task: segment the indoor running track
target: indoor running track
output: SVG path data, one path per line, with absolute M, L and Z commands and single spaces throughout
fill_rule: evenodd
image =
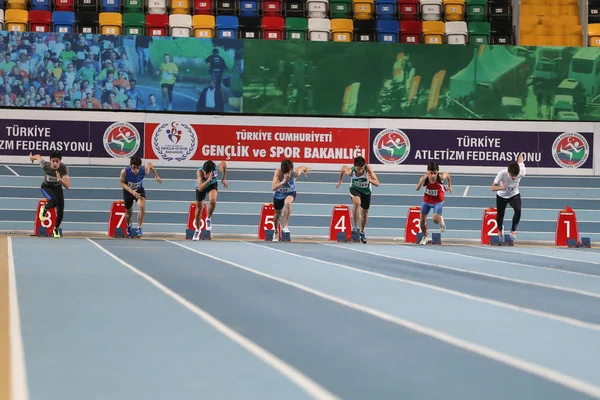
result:
M 600 255 L 597 249 L 567 249 L 523 247 L 376 245 L 321 243 L 210 242 L 94 239 L 46 239 L 11 237 L 25 366 L 14 385 L 28 390 L 30 399 L 66 400 L 93 399 L 333 399 L 529 399 L 554 400 L 600 398 Z

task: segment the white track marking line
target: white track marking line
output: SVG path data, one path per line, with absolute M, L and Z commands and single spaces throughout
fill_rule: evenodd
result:
M 5 165 L 6 168 L 14 174 L 14 175 L 19 177 L 20 175 L 13 169 L 9 166 L 7 165 Z
M 109 256 L 134 273 L 146 280 L 161 291 L 199 317 L 219 332 L 261 360 L 295 384 L 301 389 L 311 396 L 316 399 L 330 400 L 337 399 L 337 397 L 285 362 L 240 334 L 213 316 L 187 300 L 152 277 L 129 264 L 103 247 L 91 239 L 86 239 L 89 241 Z
M 600 265 L 600 262 L 586 260 L 582 260 L 565 257 L 561 257 L 552 255 L 543 255 L 535 253 L 531 253 L 523 251 L 517 251 L 513 249 L 504 248 L 502 249 L 491 246 L 490 247 L 491 250 L 509 253 L 525 255 L 540 257 L 550 258 L 568 261 L 580 263 L 585 263 L 589 264 Z M 593 276 L 598 277 L 598 275 L 588 274 L 583 273 L 586 275 L 590 275 Z M 468 246 L 477 248 L 479 246 Z M 540 268 L 545 268 L 543 267 L 537 267 Z

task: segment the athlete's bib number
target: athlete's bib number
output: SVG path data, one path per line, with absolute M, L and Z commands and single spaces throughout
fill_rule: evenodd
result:
M 438 195 L 438 190 L 436 189 L 431 189 L 425 188 L 424 193 L 425 191 L 425 194 L 435 197 L 439 196 Z

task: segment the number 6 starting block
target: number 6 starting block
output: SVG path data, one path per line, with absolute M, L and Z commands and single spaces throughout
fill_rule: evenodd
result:
M 56 211 L 54 208 L 46 211 L 45 220 L 42 222 L 39 217 L 39 213 L 42 208 L 47 204 L 47 199 L 40 199 L 37 204 L 36 211 L 34 221 L 34 236 L 40 236 L 45 228 L 46 232 L 45 236 L 52 236 L 54 229 L 56 221 Z

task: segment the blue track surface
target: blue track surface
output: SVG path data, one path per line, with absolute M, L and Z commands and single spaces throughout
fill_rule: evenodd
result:
M 313 398 L 374 399 L 579 399 L 600 398 L 600 346 L 600 259 L 596 249 L 494 248 L 475 246 L 411 246 L 256 242 L 52 239 L 12 237 L 30 399 L 186 399 L 190 398 L 249 399 L 290 399 L 311 398 L 305 386 L 294 381 L 280 369 L 264 361 L 209 323 L 196 309 L 211 316 L 323 390 Z M 154 285 L 166 286 L 167 293 Z

